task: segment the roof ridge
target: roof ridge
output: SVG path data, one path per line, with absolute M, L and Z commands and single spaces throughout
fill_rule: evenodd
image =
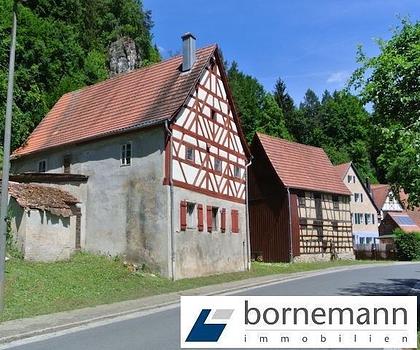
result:
M 183 54 L 179 54 L 174 56 L 173 56 L 158 62 L 152 64 L 147 66 L 140 67 L 128 72 L 120 73 L 106 79 L 93 84 L 84 86 L 76 90 L 70 91 L 62 95 L 60 98 L 68 94 L 72 94 L 81 92 L 95 86 L 99 86 L 105 83 L 126 77 L 129 75 L 134 75 L 134 73 L 142 72 L 155 67 L 162 64 L 169 63 L 174 60 L 179 59 Z M 218 44 L 211 44 L 200 48 L 196 50 L 197 53 L 203 51 L 212 47 L 216 48 Z
M 272 139 L 285 142 L 290 144 L 294 144 L 309 148 L 321 149 L 322 150 L 325 152 L 323 148 L 321 147 L 310 145 L 294 141 L 292 141 L 282 138 L 270 135 L 260 132 L 256 132 L 257 135 L 262 135 L 263 137 L 267 137 Z

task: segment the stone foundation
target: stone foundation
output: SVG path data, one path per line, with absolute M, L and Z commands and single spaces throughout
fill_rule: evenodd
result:
M 327 261 L 331 261 L 331 254 L 329 253 L 318 253 L 316 254 L 302 254 L 293 258 L 293 262 L 312 262 Z M 344 252 L 338 253 L 338 259 L 343 260 L 354 260 L 355 258 L 353 251 L 349 252 Z

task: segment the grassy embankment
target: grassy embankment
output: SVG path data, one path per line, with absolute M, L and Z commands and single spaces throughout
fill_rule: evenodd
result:
M 78 252 L 70 261 L 51 263 L 36 263 L 15 259 L 9 260 L 6 264 L 6 301 L 5 310 L 0 321 L 15 319 L 97 305 L 138 298 L 158 294 L 178 291 L 208 285 L 272 274 L 278 274 L 323 269 L 331 267 L 364 263 L 359 261 L 343 261 L 308 263 L 296 263 L 292 264 L 282 263 L 271 264 L 254 262 L 251 271 L 225 274 L 173 281 L 147 273 L 131 272 L 124 266 L 120 260 Z

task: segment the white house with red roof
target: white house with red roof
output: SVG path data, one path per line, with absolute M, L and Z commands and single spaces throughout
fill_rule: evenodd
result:
M 335 166 L 340 177 L 345 185 L 351 192 L 350 207 L 352 216 L 353 234 L 353 240 L 355 244 L 371 244 L 375 243 L 375 239 L 379 236 L 378 230 L 379 220 L 378 215 L 379 211 L 371 195 L 369 182 L 362 179 L 358 173 L 356 168 L 352 162 L 345 163 Z
M 250 154 L 242 133 L 218 47 L 214 45 L 196 50 L 194 36 L 188 33 L 183 36 L 183 54 L 150 66 L 127 73 L 64 95 L 60 99 L 20 148 L 13 153 L 12 169 L 14 173 L 77 174 L 85 175 L 88 179 L 85 184 L 75 184 L 70 181 L 53 184 L 70 190 L 80 200 L 81 214 L 81 228 L 78 239 L 82 249 L 114 256 L 121 255 L 128 260 L 148 266 L 164 275 L 175 279 L 248 269 L 249 245 L 246 220 L 246 172 Z

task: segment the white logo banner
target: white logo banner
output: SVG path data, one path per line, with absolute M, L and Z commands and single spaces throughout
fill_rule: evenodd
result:
M 415 296 L 274 296 L 182 296 L 181 301 L 181 348 L 359 348 L 417 348 L 417 300 Z

